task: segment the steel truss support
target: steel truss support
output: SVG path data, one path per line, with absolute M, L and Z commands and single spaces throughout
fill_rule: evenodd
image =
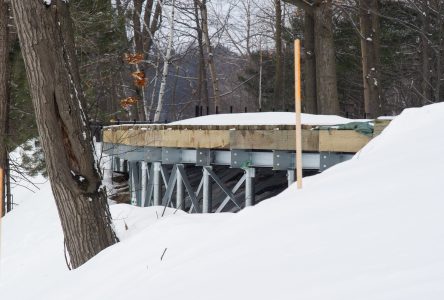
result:
M 289 169 L 291 170 L 287 170 L 287 176 L 288 186 L 292 185 L 295 181 L 295 170 L 293 169 Z
M 254 185 L 255 169 L 253 168 L 247 168 L 245 171 L 246 178 L 245 183 L 245 206 L 250 206 L 254 205 L 255 198 Z
M 212 166 L 208 166 L 204 168 L 203 169 L 203 193 L 202 212 L 205 213 L 211 213 L 212 211 L 212 193 L 211 178 L 210 174 L 207 170 L 212 170 Z
M 153 170 L 153 205 L 156 206 L 162 205 L 160 201 L 161 199 L 161 178 L 160 180 L 161 174 L 161 163 L 159 162 L 153 162 L 152 166 Z
M 130 177 L 130 187 L 131 203 L 132 205 L 141 206 L 141 172 L 140 163 L 138 162 L 128 162 L 128 165 Z
M 239 204 L 238 204 L 235 196 L 233 193 L 233 192 L 226 188 L 226 187 L 221 180 L 214 172 L 211 167 L 205 166 L 204 168 L 209 174 L 215 182 L 229 198 L 238 208 L 241 208 Z
M 181 173 L 178 171 L 176 171 L 176 208 L 178 209 L 182 209 L 182 211 L 185 207 L 184 196 L 184 187 Z

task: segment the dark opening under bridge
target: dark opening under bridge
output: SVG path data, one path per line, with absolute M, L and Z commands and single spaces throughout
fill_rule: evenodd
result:
M 282 186 L 274 191 L 269 189 L 264 197 L 269 197 L 281 191 L 283 186 L 289 185 L 295 181 L 295 127 L 291 125 L 232 125 L 228 126 L 208 125 L 161 125 L 136 124 L 132 125 L 118 125 L 103 127 L 103 152 L 112 158 L 112 170 L 117 171 L 128 171 L 129 177 L 131 203 L 140 206 L 163 205 L 200 213 L 234 211 L 255 204 L 257 199 L 257 187 L 261 186 L 261 190 L 266 190 L 266 185 L 256 178 L 268 174 L 267 180 L 273 181 L 275 186 Z M 303 166 L 304 174 L 311 174 L 321 172 L 334 165 L 349 159 L 385 128 L 389 121 L 375 120 L 373 134 L 365 135 L 353 130 L 340 130 L 335 127 L 322 128 L 304 125 L 302 130 Z M 286 177 L 281 175 L 274 175 L 286 172 Z

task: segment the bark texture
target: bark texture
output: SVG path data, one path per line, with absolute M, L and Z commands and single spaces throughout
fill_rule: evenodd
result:
M 332 20 L 332 0 L 328 0 L 322 2 L 314 8 L 315 38 L 316 73 L 317 103 L 318 113 L 325 114 L 339 115 L 340 111 L 337 90 L 336 62 L 335 49 L 333 37 Z
M 377 0 L 360 0 L 360 17 L 361 39 L 361 48 L 363 77 L 365 118 L 377 118 L 382 112 L 381 91 L 380 84 L 380 58 L 379 49 L 380 45 L 379 40 L 379 28 L 378 7 Z
M 213 90 L 214 104 L 214 113 L 220 105 L 220 98 L 219 81 L 214 60 L 214 51 L 210 40 L 208 26 L 208 18 L 207 11 L 206 0 L 202 0 L 200 4 L 200 9 L 202 20 L 202 30 L 205 44 L 207 52 L 207 62 L 209 69 L 211 77 Z
M 304 66 L 304 90 L 303 111 L 306 113 L 317 114 L 317 108 L 316 85 L 316 70 L 315 47 L 315 43 L 314 20 L 313 16 L 310 12 L 305 12 L 304 23 L 304 49 L 305 53 Z
M 284 110 L 284 99 L 282 99 L 283 83 L 283 68 L 282 45 L 282 9 L 281 5 L 280 0 L 275 0 L 275 37 L 274 35 L 275 43 L 276 54 L 275 69 L 274 96 L 274 102 L 272 107 L 276 107 L 281 106 L 281 109 Z
M 9 42 L 8 19 L 9 15 L 8 10 L 8 6 L 4 0 L 0 0 L 0 168 L 3 170 L 7 170 L 7 156 L 8 158 L 7 145 L 8 114 L 9 106 L 9 84 L 10 80 L 9 73 Z M 0 195 L 1 202 L 0 204 L 2 208 L 7 208 L 3 200 L 7 198 Z M 1 209 L 3 215 L 6 211 L 6 209 Z M 7 175 L 8 171 L 3 173 Z M 5 192 L 5 189 L 1 190 Z
M 337 89 L 336 58 L 334 41 L 333 36 L 332 9 L 332 0 L 282 0 L 285 2 L 293 4 L 305 11 L 305 16 L 304 33 L 305 37 L 304 44 L 305 50 L 304 77 L 304 96 L 303 103 L 305 112 L 324 114 L 331 114 L 340 115 L 340 109 Z
M 76 268 L 107 247 L 118 241 L 113 230 L 105 191 L 101 186 L 101 177 L 94 158 L 92 141 L 87 119 L 83 109 L 85 102 L 80 83 L 74 50 L 73 33 L 67 4 L 60 0 L 54 1 L 48 6 L 39 0 L 12 0 L 12 5 L 34 107 L 38 129 L 47 165 L 47 169 L 65 237 L 65 242 L 69 255 L 72 268 Z
M 199 103 L 201 107 L 205 105 L 209 108 L 210 106 L 208 91 L 207 70 L 204 47 L 202 26 L 201 21 L 199 17 L 199 0 L 194 0 L 194 15 L 196 26 L 197 38 L 199 53 L 199 72 L 198 77 L 197 96 L 198 100 L 199 98 Z

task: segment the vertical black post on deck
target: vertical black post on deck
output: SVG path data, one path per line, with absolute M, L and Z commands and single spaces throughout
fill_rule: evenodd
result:
M 233 106 L 230 106 L 230 113 L 233 113 Z
M 199 115 L 199 107 L 197 104 L 195 107 L 195 117 L 198 117 Z
M 244 107 L 244 109 L 245 113 L 249 112 L 247 111 L 247 107 Z
M 219 112 L 218 106 L 216 106 L 216 114 L 220 113 Z

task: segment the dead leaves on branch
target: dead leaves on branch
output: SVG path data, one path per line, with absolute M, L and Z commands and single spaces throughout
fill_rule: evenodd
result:
M 147 79 L 146 77 L 145 79 L 145 73 L 142 71 L 137 71 L 132 73 L 132 77 L 134 78 L 134 84 L 139 87 L 144 87 L 146 85 Z
M 125 62 L 129 64 L 136 65 L 142 62 L 144 57 L 145 56 L 141 53 L 129 54 L 131 53 L 125 53 L 123 58 Z
M 139 70 L 138 64 L 142 63 L 144 59 L 144 55 L 141 53 L 133 53 L 135 54 L 128 53 L 124 53 L 123 59 L 126 63 L 132 65 L 136 65 L 137 71 L 130 73 L 134 80 L 134 85 L 137 87 L 142 88 L 147 84 L 147 79 L 144 72 Z M 128 110 L 134 105 L 136 105 L 139 100 L 135 96 L 131 96 L 124 99 L 120 100 L 120 104 L 123 109 Z
M 124 99 L 120 100 L 120 104 L 123 109 L 128 110 L 129 110 L 131 106 L 135 105 L 139 101 L 136 97 L 132 96 L 131 96 Z

